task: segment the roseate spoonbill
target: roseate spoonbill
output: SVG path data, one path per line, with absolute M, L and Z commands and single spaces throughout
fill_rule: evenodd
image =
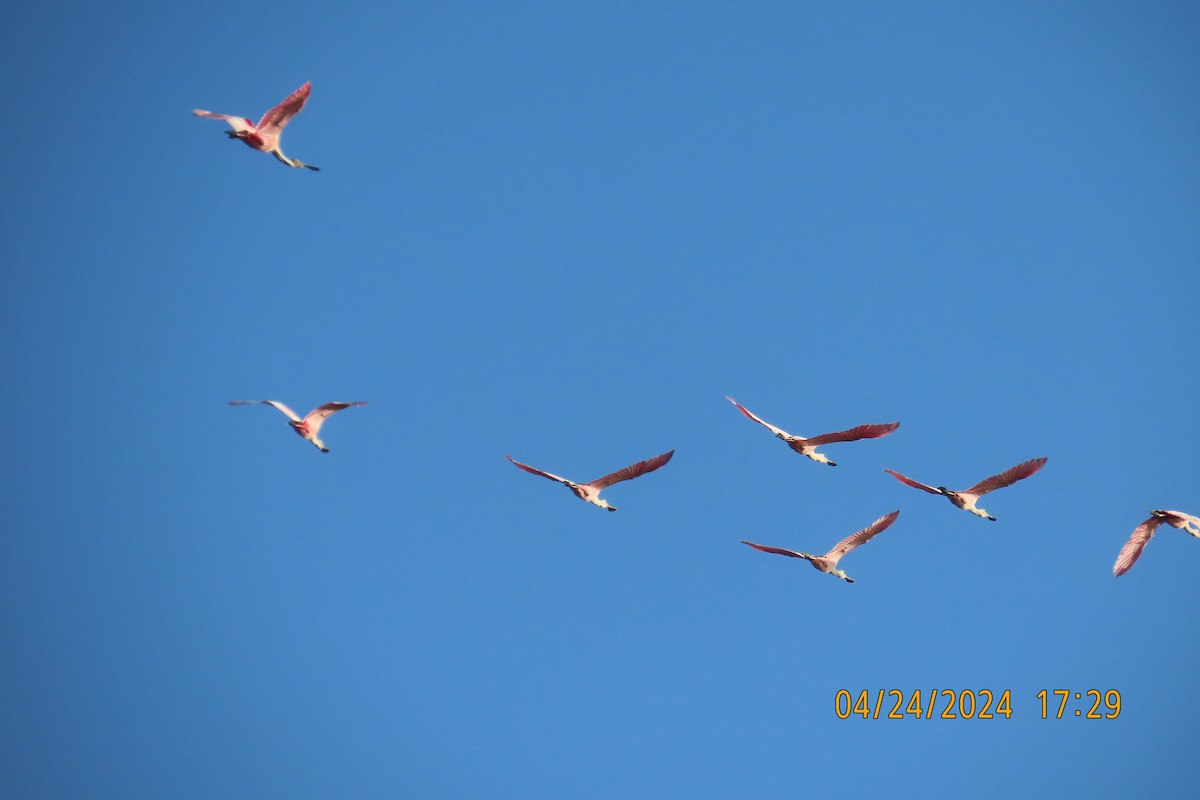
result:
M 845 538 L 836 545 L 824 556 L 815 556 L 811 554 L 757 544 L 742 539 L 742 543 L 764 552 L 805 559 L 815 568 L 820 571 L 842 579 L 849 583 L 856 582 L 842 570 L 836 568 L 840 559 L 853 549 L 865 543 L 889 527 L 901 513 L 897 510 L 878 519 L 865 528 Z
M 830 433 L 808 438 L 793 435 L 767 422 L 755 415 L 728 395 L 727 400 L 734 404 L 745 416 L 770 430 L 774 435 L 782 440 L 794 451 L 815 461 L 837 467 L 837 462 L 829 460 L 824 454 L 816 452 L 817 447 L 828 443 L 852 441 L 863 439 L 881 437 L 891 433 L 899 427 L 900 422 L 861 425 L 851 429 Z
M 231 139 L 239 139 L 254 149 L 271 153 L 281 162 L 291 167 L 298 168 L 302 167 L 319 172 L 319 167 L 303 163 L 297 159 L 290 159 L 281 152 L 279 141 L 283 130 L 293 116 L 300 112 L 307 100 L 311 89 L 311 83 L 306 81 L 303 85 L 276 106 L 265 113 L 256 125 L 249 120 L 241 117 L 215 113 L 198 109 L 193 110 L 193 115 L 228 121 L 232 129 L 225 132 Z
M 311 411 L 302 419 L 287 406 L 280 402 L 271 400 L 237 400 L 229 401 L 230 405 L 259 404 L 271 405 L 290 418 L 289 424 L 298 435 L 309 441 L 323 453 L 329 452 L 322 440 L 318 438 L 319 431 L 329 416 L 339 411 L 352 407 L 366 405 L 366 401 L 344 402 L 332 402 L 326 403 Z
M 1128 572 L 1136 562 L 1159 526 L 1164 523 L 1183 530 L 1191 536 L 1200 538 L 1200 517 L 1169 510 L 1152 510 L 1150 518 L 1141 523 L 1133 532 L 1130 538 L 1122 548 L 1112 570 L 1115 578 Z
M 505 458 L 524 471 L 556 481 L 565 485 L 579 498 L 609 511 L 614 511 L 618 509 L 599 497 L 600 491 L 616 483 L 638 477 L 658 469 L 664 465 L 673 457 L 674 449 L 655 457 L 634 464 L 585 484 L 579 484 L 562 477 L 545 472 L 517 461 L 507 454 Z
M 1000 474 L 985 479 L 965 491 L 950 491 L 943 486 L 933 487 L 920 483 L 890 469 L 885 469 L 886 472 L 907 485 L 934 494 L 944 495 L 956 506 L 973 514 L 993 521 L 997 519 L 976 505 L 977 500 L 986 493 L 1011 485 L 1036 473 L 1045 465 L 1047 458 L 1043 457 L 1029 460 L 1013 467 Z

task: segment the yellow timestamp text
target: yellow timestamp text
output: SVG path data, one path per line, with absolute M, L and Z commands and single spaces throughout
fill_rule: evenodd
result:
M 855 694 L 845 689 L 838 689 L 834 697 L 835 714 L 840 720 L 858 716 L 864 719 L 979 719 L 1012 718 L 1012 690 L 993 691 L 988 689 L 972 690 L 935 689 L 927 691 L 918 689 L 907 692 L 896 689 L 860 690 Z M 1079 692 L 1057 690 L 1040 690 L 1036 696 L 1041 702 L 1041 719 L 1071 716 L 1089 719 L 1115 719 L 1121 712 L 1121 696 L 1118 690 L 1088 690 Z M 1072 700 L 1077 701 L 1078 707 L 1071 707 Z
M 996 693 L 988 689 L 974 690 L 933 689 L 926 693 L 919 689 L 906 693 L 900 690 L 877 690 L 873 693 L 865 688 L 854 697 L 846 688 L 835 692 L 835 714 L 842 720 L 856 714 L 865 719 L 902 719 L 906 717 L 922 719 L 992 719 L 997 717 L 1010 718 L 1012 714 L 1011 689 Z
M 1115 719 L 1120 715 L 1122 702 L 1120 692 L 1116 690 L 1101 691 L 1094 689 L 1076 693 L 1066 689 L 1057 689 L 1049 691 L 1043 689 L 1036 694 L 1040 701 L 1042 719 L 1048 719 L 1052 713 L 1054 719 L 1062 719 L 1064 715 L 1092 719 Z M 1072 701 L 1078 701 L 1081 707 L 1070 708 Z

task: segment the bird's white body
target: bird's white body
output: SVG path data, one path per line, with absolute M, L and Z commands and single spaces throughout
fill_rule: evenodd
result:
M 985 510 L 980 508 L 976 504 L 981 495 L 979 494 L 966 491 L 958 492 L 946 489 L 945 494 L 955 506 L 977 516 L 994 521 L 996 519 Z

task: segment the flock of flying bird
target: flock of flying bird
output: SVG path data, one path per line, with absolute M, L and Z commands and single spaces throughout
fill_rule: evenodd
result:
M 253 149 L 269 153 L 287 166 L 318 171 L 318 167 L 285 156 L 280 149 L 281 134 L 288 123 L 306 104 L 311 90 L 311 82 L 306 82 L 280 103 L 266 112 L 256 124 L 246 118 L 195 109 L 193 115 L 227 121 L 232 128 L 225 133 L 232 139 L 238 139 Z M 1045 465 L 1047 459 L 1043 457 L 1026 461 L 959 491 L 924 484 L 889 469 L 884 471 L 908 486 L 948 498 L 955 506 L 977 516 L 995 521 L 995 517 L 976 505 L 983 495 L 1034 475 Z M 763 420 L 732 399 L 727 398 L 749 419 L 765 427 L 797 453 L 819 463 L 838 465 L 816 449 L 827 444 L 882 437 L 896 430 L 900 423 L 870 424 L 808 438 L 793 435 Z M 619 482 L 639 477 L 663 467 L 674 455 L 673 450 L 581 484 L 505 457 L 522 470 L 563 484 L 579 498 L 609 511 L 617 510 L 599 495 L 602 490 Z M 829 552 L 822 556 L 744 541 L 743 543 L 759 551 L 807 560 L 815 569 L 851 583 L 855 582 L 836 566 L 841 558 L 888 528 L 899 516 L 898 510 L 883 516 L 837 543 Z M 1153 510 L 1150 517 L 1138 525 L 1120 552 L 1113 568 L 1114 577 L 1125 574 L 1136 562 L 1160 525 L 1167 524 L 1200 539 L 1200 517 L 1169 510 Z M 330 415 L 351 407 L 365 405 L 365 401 L 324 403 L 302 418 L 281 402 L 271 400 L 251 401 L 230 401 L 231 405 L 256 404 L 271 405 L 287 416 L 294 431 L 323 452 L 329 452 L 317 434 Z

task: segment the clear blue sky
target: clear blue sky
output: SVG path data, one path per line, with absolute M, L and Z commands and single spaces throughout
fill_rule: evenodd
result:
M 1200 14 L 1191 3 L 257 3 L 10 5 L 0 12 L 4 154 L 3 371 L 11 411 L 0 468 L 6 519 L 0 542 L 0 795 L 17 798 L 653 798 L 845 796 L 1177 796 L 1195 775 L 1198 541 L 1165 527 L 1128 576 L 1110 575 L 1119 547 L 1153 507 L 1200 513 L 1197 307 L 1200 242 Z M 838 720 L 837 690 L 1011 690 L 1009 720 Z M 308 79 L 312 99 L 283 135 L 284 151 L 323 170 L 289 170 L 188 113 L 195 107 L 255 118 Z M 1000 521 L 983 521 L 889 479 L 884 467 L 954 489 L 1043 454 L 1045 470 L 983 503 Z M 899 419 L 893 436 L 829 448 L 836 470 L 799 458 L 728 405 L 725 394 L 800 436 Z M 669 466 L 606 493 L 621 511 L 610 515 L 505 462 L 503 454 L 582 481 L 674 447 Z M 898 523 L 842 562 L 854 586 L 738 544 L 741 539 L 818 552 L 896 507 Z M 225 405 L 236 398 L 277 398 L 302 412 L 328 400 L 369 400 L 327 423 L 325 456 L 292 434 L 274 409 Z M 1037 691 L 1120 690 L 1120 718 L 1041 720 Z

